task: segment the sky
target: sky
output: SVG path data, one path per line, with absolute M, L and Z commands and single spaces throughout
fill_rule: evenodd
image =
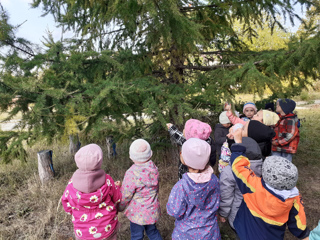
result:
M 22 24 L 17 33 L 17 37 L 22 37 L 34 43 L 41 44 L 41 40 L 43 40 L 43 36 L 46 36 L 46 30 L 51 31 L 55 40 L 60 40 L 62 31 L 61 28 L 57 28 L 53 18 L 50 14 L 44 17 L 41 17 L 42 9 L 38 8 L 34 9 L 30 7 L 31 0 L 0 0 L 1 3 L 5 9 L 9 12 L 10 20 L 10 24 L 16 26 Z M 297 20 L 294 28 L 287 20 L 286 27 L 291 28 L 292 33 L 299 27 L 299 23 Z M 301 7 L 297 6 L 295 11 L 302 17 Z M 63 35 L 66 37 L 70 37 L 71 33 Z
M 60 40 L 62 31 L 61 28 L 57 28 L 53 18 L 50 14 L 44 17 L 41 17 L 42 13 L 43 13 L 41 8 L 37 8 L 35 9 L 31 8 L 30 4 L 33 0 L 0 0 L 0 1 L 4 8 L 9 14 L 9 23 L 14 26 L 22 24 L 17 33 L 17 37 L 22 37 L 34 43 L 41 44 L 41 40 L 43 40 L 43 36 L 46 36 L 46 32 L 47 30 L 51 31 L 55 40 Z

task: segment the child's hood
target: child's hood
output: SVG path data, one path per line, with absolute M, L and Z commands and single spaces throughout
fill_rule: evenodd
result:
M 215 204 L 215 202 L 212 198 L 214 194 L 214 192 L 219 192 L 219 185 L 217 177 L 213 174 L 212 174 L 211 178 L 208 182 L 202 183 L 196 183 L 187 175 L 189 174 L 184 174 L 183 177 L 184 181 L 182 185 L 186 194 L 186 196 L 189 202 L 193 205 L 197 206 L 201 209 L 209 208 Z
M 89 209 L 94 208 L 101 207 L 101 204 L 107 204 L 110 202 L 113 195 L 113 188 L 114 182 L 110 176 L 106 174 L 106 178 L 105 183 L 100 188 L 95 191 L 91 193 L 85 193 L 78 190 L 74 188 L 72 182 L 72 178 L 69 182 L 69 184 L 66 191 L 65 190 L 65 195 L 69 195 L 69 201 L 72 207 L 73 206 L 81 207 Z
M 250 160 L 258 160 L 262 159 L 262 155 L 261 150 L 257 142 L 253 139 L 249 137 L 244 137 L 243 136 L 242 143 L 246 148 L 246 153 L 245 151 L 246 157 Z

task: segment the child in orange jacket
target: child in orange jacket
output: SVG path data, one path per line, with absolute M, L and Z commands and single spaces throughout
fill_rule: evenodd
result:
M 237 184 L 244 198 L 241 204 L 234 222 L 234 226 L 238 236 L 242 239 L 251 240 L 283 240 L 286 228 L 295 236 L 301 239 L 308 239 L 310 232 L 306 225 L 306 217 L 302 200 L 296 185 L 298 178 L 298 171 L 296 166 L 286 159 L 281 157 L 275 156 L 268 157 L 264 162 L 262 168 L 262 178 L 256 176 L 254 172 L 250 169 L 250 163 L 244 154 L 246 149 L 242 144 L 242 135 L 241 128 L 234 133 L 234 139 L 236 143 L 231 146 L 232 153 L 231 158 L 232 170 L 236 178 Z

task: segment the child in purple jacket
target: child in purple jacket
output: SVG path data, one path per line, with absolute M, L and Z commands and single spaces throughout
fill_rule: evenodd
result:
M 220 191 L 218 178 L 213 173 L 212 167 L 208 164 L 211 148 L 209 144 L 203 140 L 195 138 L 190 138 L 182 145 L 181 162 L 187 166 L 188 166 L 189 173 L 184 173 L 182 179 L 177 182 L 173 188 L 170 194 L 167 205 L 167 213 L 176 218 L 175 225 L 172 235 L 172 239 L 190 240 L 191 239 L 212 239 L 217 240 L 221 239 L 217 218 L 217 212 L 219 208 L 220 200 Z
M 76 240 L 82 239 L 89 240 L 97 239 L 98 240 L 116 240 L 119 225 L 117 215 L 117 205 L 121 199 L 121 194 L 119 186 L 121 182 L 114 182 L 112 178 L 101 169 L 103 154 L 101 148 L 95 144 L 90 144 L 81 148 L 75 155 L 75 159 L 78 169 L 73 175 L 67 186 L 61 199 L 65 211 L 72 215 L 72 219 Z
M 160 217 L 160 204 L 158 198 L 159 182 L 158 180 L 159 176 L 158 169 L 155 164 L 151 161 L 152 151 L 148 142 L 142 139 L 136 139 L 131 145 L 129 151 L 130 159 L 135 163 L 126 171 L 121 189 L 122 197 L 119 208 L 119 212 L 125 210 L 124 215 L 130 220 L 131 240 L 142 240 L 144 237 L 144 231 L 145 231 L 150 240 L 162 240 L 160 233 L 157 229 L 156 224 Z

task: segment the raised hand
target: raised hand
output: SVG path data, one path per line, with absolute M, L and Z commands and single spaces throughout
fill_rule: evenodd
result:
M 226 102 L 224 106 L 224 110 L 227 111 L 231 111 L 231 104 L 227 102 Z
M 237 130 L 233 132 L 234 140 L 236 143 L 242 143 L 242 129 L 240 128 L 238 129 Z

